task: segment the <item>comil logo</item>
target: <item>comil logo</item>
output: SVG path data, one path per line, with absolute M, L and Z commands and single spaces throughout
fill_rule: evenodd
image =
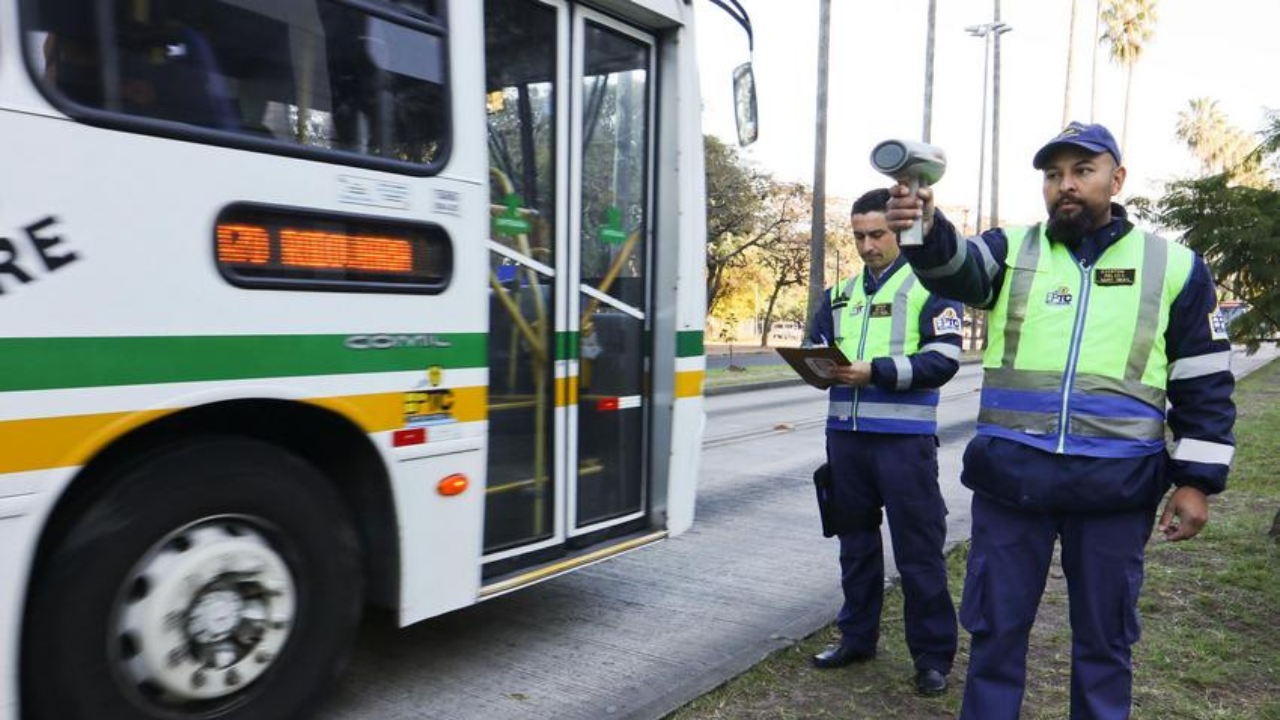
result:
M 1073 295 L 1070 288 L 1066 286 L 1062 286 L 1047 293 L 1045 301 L 1046 305 L 1062 307 L 1068 306 L 1072 303 Z
M 451 342 L 429 334 L 377 334 L 373 335 L 355 335 L 347 337 L 344 343 L 347 348 L 354 350 L 380 350 L 406 348 L 447 348 L 452 346 Z

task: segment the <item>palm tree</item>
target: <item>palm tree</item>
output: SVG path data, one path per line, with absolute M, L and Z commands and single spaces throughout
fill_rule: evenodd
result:
M 1068 46 L 1062 120 L 1062 126 L 1065 127 L 1070 120 L 1070 110 L 1073 74 L 1073 51 L 1078 0 L 1071 0 L 1071 10 L 1068 34 Z
M 1259 139 L 1231 124 L 1219 107 L 1217 101 L 1206 98 L 1197 98 L 1189 101 L 1187 108 L 1179 112 L 1176 134 L 1200 161 L 1204 175 L 1229 173 L 1232 184 L 1258 188 L 1270 187 L 1270 177 L 1260 161 Z
M 1157 0 L 1106 0 L 1101 16 L 1106 29 L 1100 40 L 1109 47 L 1111 59 L 1126 68 L 1126 80 L 1124 122 L 1121 141 L 1122 150 L 1127 148 L 1127 133 L 1130 116 L 1130 104 L 1134 67 L 1146 49 L 1154 34 Z
M 1227 120 L 1221 111 L 1217 101 L 1203 97 L 1190 100 L 1187 108 L 1178 113 L 1177 135 L 1200 161 L 1203 171 L 1207 174 L 1221 172 L 1224 168 L 1225 153 L 1229 145 L 1230 131 Z

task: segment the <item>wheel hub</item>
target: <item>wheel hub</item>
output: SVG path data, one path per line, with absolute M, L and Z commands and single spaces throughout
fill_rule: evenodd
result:
M 122 676 L 151 699 L 172 704 L 223 699 L 243 690 L 269 670 L 290 635 L 296 611 L 295 585 L 286 563 L 255 525 L 242 518 L 212 518 L 171 533 L 152 548 L 125 581 L 115 625 Z

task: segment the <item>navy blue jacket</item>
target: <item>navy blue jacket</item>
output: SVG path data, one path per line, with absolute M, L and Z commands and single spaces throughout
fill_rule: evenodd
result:
M 977 435 L 966 450 L 962 482 L 973 490 L 1014 505 L 1040 509 L 1099 510 L 1155 506 L 1171 484 L 1194 486 L 1209 495 L 1224 490 L 1234 441 L 1233 376 L 1229 369 L 1230 344 L 1220 323 L 1214 282 L 1203 260 L 1197 254 L 1190 279 L 1173 304 L 1165 337 L 1170 372 L 1167 421 L 1176 441 L 1188 450 L 1124 459 L 1053 455 L 1014 441 Z M 940 211 L 922 246 L 903 249 L 924 286 L 937 293 L 977 307 L 991 308 L 1004 282 L 1008 241 L 1002 229 L 987 230 L 978 238 L 964 240 Z M 1074 253 L 1077 259 L 1092 265 L 1107 248 L 1133 227 L 1123 207 L 1112 205 L 1113 222 L 1088 234 Z M 1226 461 L 1206 462 L 1174 458 L 1188 455 Z M 960 242 L 966 242 L 964 258 L 957 257 Z
M 912 371 L 910 390 L 939 388 L 953 377 L 959 366 L 959 362 L 936 351 L 916 353 L 908 356 Z M 937 333 L 933 319 L 940 317 L 949 307 L 957 317 L 963 317 L 963 306 L 959 303 L 931 294 L 923 307 L 919 320 L 920 347 L 936 342 L 955 346 L 958 352 L 961 346 L 961 334 L 951 332 Z M 811 324 L 809 342 L 818 345 L 830 345 L 834 343 L 834 324 L 832 315 L 831 292 L 829 288 L 824 294 L 824 300 Z M 890 357 L 879 357 L 870 360 L 872 367 L 871 383 L 888 393 L 897 391 L 898 372 Z M 873 293 L 896 272 L 910 272 L 906 259 L 901 256 L 878 278 L 865 269 L 861 274 L 864 290 L 868 296 Z

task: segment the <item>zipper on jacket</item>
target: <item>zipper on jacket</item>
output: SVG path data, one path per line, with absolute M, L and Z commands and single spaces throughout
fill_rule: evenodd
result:
M 1076 317 L 1072 333 L 1067 365 L 1062 387 L 1058 445 L 1055 453 L 1064 454 L 1065 439 L 1069 426 L 1070 396 L 1079 357 L 1080 346 L 1082 342 L 1083 325 L 1087 314 L 1087 307 L 1090 295 L 1091 284 L 1089 280 L 1089 264 L 1083 260 L 1077 262 L 1081 278 L 1081 297 L 1077 307 Z
M 861 361 L 864 354 L 873 300 L 882 286 L 876 286 L 876 290 L 866 297 L 866 305 L 863 312 L 863 318 L 861 334 L 859 341 L 856 360 Z M 860 398 L 860 388 L 853 387 L 853 401 L 851 409 L 851 419 L 853 430 L 856 431 L 858 427 L 857 416 L 857 411 Z

